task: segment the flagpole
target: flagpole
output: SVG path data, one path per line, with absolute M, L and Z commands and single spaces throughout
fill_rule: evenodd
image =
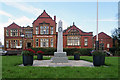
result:
M 96 41 L 98 41 L 98 0 L 97 1 L 97 36 Z
M 98 0 L 97 1 L 97 23 L 96 34 L 97 34 L 96 37 L 96 45 L 95 49 L 98 50 L 99 50 L 99 46 L 98 33 Z

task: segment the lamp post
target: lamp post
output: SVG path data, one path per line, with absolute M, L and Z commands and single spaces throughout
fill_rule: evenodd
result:
M 99 50 L 99 46 L 98 33 L 98 0 L 97 1 L 97 25 L 96 32 L 97 34 L 96 39 L 96 43 L 95 50 Z
M 24 34 L 21 35 L 22 39 L 22 51 L 23 49 L 23 42 Z

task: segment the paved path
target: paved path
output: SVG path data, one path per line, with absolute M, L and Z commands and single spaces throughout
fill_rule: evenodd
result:
M 33 65 L 33 66 L 46 67 L 58 67 L 71 66 L 77 66 L 90 67 L 94 67 L 92 62 L 90 62 L 82 60 L 68 60 L 68 63 L 51 63 L 52 60 L 34 60 Z M 23 64 L 22 64 L 18 66 L 23 66 Z

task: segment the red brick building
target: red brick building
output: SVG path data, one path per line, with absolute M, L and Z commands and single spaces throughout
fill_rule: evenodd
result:
M 23 41 L 23 47 L 24 49 L 29 48 L 33 46 L 33 27 L 27 26 L 28 27 L 23 27 L 23 36 L 24 34 Z
M 29 26 L 25 27 L 22 27 L 13 22 L 12 24 L 7 27 L 4 27 L 4 42 L 5 50 L 11 50 L 22 49 L 22 47 L 25 48 L 32 47 L 32 42 L 33 44 L 32 40 L 33 41 L 32 37 L 33 38 L 32 36 L 33 32 L 33 28 Z M 24 35 L 24 37 L 21 37 L 21 35 Z
M 22 44 L 21 40 L 22 42 L 22 37 L 20 35 L 22 34 L 22 30 L 21 26 L 18 25 L 13 22 L 12 24 L 7 27 L 4 27 L 4 44 L 5 50 L 15 50 L 16 49 L 16 45 L 17 46 L 23 45 Z
M 73 25 L 69 27 L 65 30 L 64 29 L 63 36 L 63 41 L 64 39 L 63 44 L 64 44 L 63 47 L 66 48 L 92 48 L 93 47 L 92 42 L 93 33 L 91 32 L 84 32 L 80 29 L 74 25 L 74 22 Z
M 100 46 L 102 44 L 103 44 L 103 48 L 106 50 L 109 50 L 109 48 L 112 48 L 113 44 L 113 40 L 110 36 L 103 32 L 102 32 L 98 34 L 98 38 Z M 93 37 L 94 45 L 95 48 L 96 35 Z
M 22 27 L 14 23 L 13 23 L 7 27 L 4 27 L 4 42 L 5 50 L 15 50 L 19 48 L 23 49 L 31 47 L 52 47 L 56 48 L 57 46 L 57 39 L 56 24 L 56 17 L 55 15 L 53 20 L 50 16 L 50 15 L 47 14 L 45 10 L 44 10 L 42 14 L 35 20 L 33 22 L 33 27 L 28 26 L 26 27 Z M 93 32 L 85 32 L 78 28 L 78 26 L 77 28 L 73 22 L 73 25 L 69 27 L 63 31 L 63 47 L 66 48 L 93 48 L 93 43 L 95 43 L 95 40 L 96 36 L 94 36 L 94 41 L 93 38 Z M 112 38 L 103 32 L 99 34 L 99 41 L 100 43 L 104 43 L 105 49 L 112 47 Z M 21 37 L 21 35 L 24 35 L 24 37 Z
M 42 14 L 33 22 L 33 47 L 55 47 L 56 49 L 56 16 L 54 16 L 54 20 L 47 14 L 45 10 L 44 10 Z

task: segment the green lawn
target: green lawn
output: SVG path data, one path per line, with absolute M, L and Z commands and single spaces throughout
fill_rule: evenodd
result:
M 33 67 L 31 66 L 21 67 L 17 65 L 22 64 L 22 57 L 20 56 L 2 56 L 2 77 L 5 78 L 117 78 L 118 76 L 118 57 L 106 57 L 106 59 L 105 64 L 109 66 L 110 67 L 103 67 L 105 66 L 97 67 Z M 86 60 L 92 62 L 92 56 L 82 56 L 80 57 L 82 60 Z M 44 59 L 50 59 L 50 57 L 44 57 Z M 69 57 L 69 59 L 73 59 L 73 57 Z M 34 57 L 35 59 L 37 58 L 35 57 Z

